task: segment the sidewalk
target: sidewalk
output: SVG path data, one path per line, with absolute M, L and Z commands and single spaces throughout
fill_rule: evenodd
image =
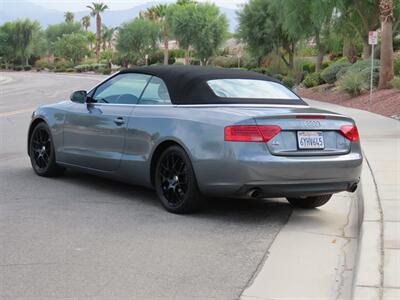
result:
M 343 299 L 400 300 L 400 122 L 364 111 L 311 100 L 307 100 L 312 106 L 338 112 L 354 118 L 360 131 L 365 160 L 360 188 L 355 194 L 339 193 L 326 205 L 317 210 L 310 212 L 295 210 L 288 223 L 280 232 L 268 252 L 257 273 L 241 296 L 241 300 L 272 299 Z
M 359 251 L 359 260 L 354 283 L 354 299 L 400 299 L 400 122 L 398 121 L 367 112 L 319 102 L 317 103 L 310 101 L 310 104 L 349 115 L 355 119 L 361 135 L 361 141 L 365 157 L 365 163 L 362 176 L 361 189 L 358 193 L 364 204 L 364 218 L 361 225 L 361 237 Z

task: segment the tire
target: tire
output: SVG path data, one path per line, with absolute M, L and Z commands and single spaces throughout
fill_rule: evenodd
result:
M 203 206 L 204 200 L 198 188 L 196 179 L 190 159 L 184 150 L 178 146 L 171 146 L 162 153 L 157 162 L 155 173 L 155 187 L 157 195 L 165 209 L 172 213 L 180 214 L 196 212 Z
M 313 196 L 301 198 L 302 197 L 292 198 L 287 198 L 287 199 L 292 206 L 299 208 L 312 209 L 318 207 L 319 207 L 325 204 L 331 199 L 332 195 L 333 194 L 329 194 L 327 195 Z
M 47 177 L 53 177 L 61 175 L 65 170 L 65 168 L 58 166 L 56 163 L 54 146 L 51 133 L 49 128 L 46 123 L 42 122 L 36 125 L 29 140 L 29 154 L 32 167 L 36 174 L 40 176 Z

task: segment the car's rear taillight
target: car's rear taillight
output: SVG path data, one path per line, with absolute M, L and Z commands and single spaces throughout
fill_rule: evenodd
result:
M 225 127 L 224 133 L 224 137 L 225 141 L 251 142 L 267 142 L 280 132 L 281 128 L 279 126 L 271 125 L 236 125 L 230 126 Z
M 358 130 L 356 125 L 344 125 L 340 127 L 340 132 L 349 140 L 353 142 L 359 141 L 359 135 Z

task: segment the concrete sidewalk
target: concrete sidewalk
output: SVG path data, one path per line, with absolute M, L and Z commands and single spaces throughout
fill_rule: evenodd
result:
M 365 160 L 360 187 L 356 194 L 341 193 L 335 196 L 328 204 L 313 212 L 295 211 L 286 226 L 281 230 L 266 256 L 265 260 L 250 284 L 240 297 L 244 300 L 259 299 L 383 299 L 400 300 L 400 122 L 368 112 L 311 100 L 307 100 L 312 106 L 338 112 L 354 118 L 360 131 Z
M 361 135 L 361 141 L 365 158 L 365 163 L 362 176 L 361 189 L 358 194 L 364 205 L 364 217 L 361 224 L 361 236 L 359 244 L 359 258 L 354 283 L 354 299 L 400 299 L 400 121 L 384 117 L 364 111 L 342 107 L 334 105 L 310 101 L 310 104 L 349 115 L 355 119 Z

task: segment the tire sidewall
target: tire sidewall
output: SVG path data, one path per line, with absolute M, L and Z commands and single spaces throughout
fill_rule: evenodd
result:
M 193 168 L 189 157 L 185 151 L 181 147 L 177 146 L 171 146 L 164 151 L 159 158 L 157 162 L 155 173 L 155 189 L 158 197 L 165 208 L 169 211 L 175 213 L 182 213 L 189 212 L 199 196 L 199 192 L 197 186 L 197 182 L 195 177 Z M 172 153 L 177 154 L 183 159 L 186 165 L 187 170 L 188 184 L 188 189 L 184 197 L 184 200 L 177 206 L 171 206 L 168 201 L 165 197 L 162 189 L 161 182 L 159 175 L 161 163 L 166 157 Z
M 29 141 L 29 154 L 31 162 L 32 167 L 36 174 L 40 175 L 41 176 L 46 176 L 54 167 L 55 169 L 55 153 L 52 135 L 50 130 L 47 124 L 43 122 L 37 124 L 33 130 Z M 49 161 L 46 167 L 42 169 L 38 167 L 34 158 L 34 154 L 31 152 L 33 151 L 32 146 L 32 140 L 36 132 L 36 131 L 40 130 L 41 129 L 45 130 L 48 134 L 50 138 L 50 143 L 51 147 L 50 152 Z

